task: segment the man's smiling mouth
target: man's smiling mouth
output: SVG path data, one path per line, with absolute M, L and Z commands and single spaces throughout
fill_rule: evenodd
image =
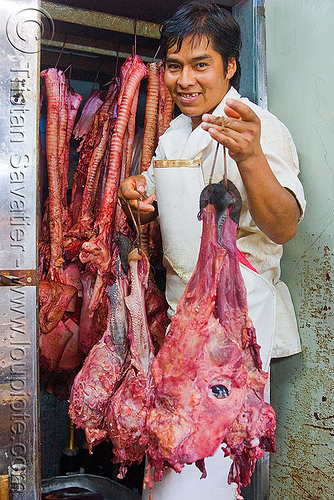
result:
M 182 98 L 193 98 L 198 96 L 200 95 L 199 91 L 198 93 L 180 93 L 180 91 L 177 95 Z

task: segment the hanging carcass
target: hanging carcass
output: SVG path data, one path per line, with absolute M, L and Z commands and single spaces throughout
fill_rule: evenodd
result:
M 202 477 L 206 476 L 204 459 L 214 454 L 219 446 L 223 445 L 225 454 L 231 456 L 233 463 L 228 480 L 237 483 L 239 492 L 243 485 L 248 485 L 257 459 L 263 455 L 264 450 L 273 451 L 275 447 L 275 413 L 271 406 L 264 402 L 263 395 L 268 374 L 263 371 L 254 327 L 248 316 L 246 291 L 239 267 L 236 244 L 236 229 L 241 205 L 239 194 L 231 182 L 226 189 L 222 183 L 206 187 L 201 194 L 200 215 L 203 221 L 203 230 L 199 258 L 193 274 L 180 301 L 164 343 L 151 366 L 155 385 L 155 402 L 147 419 L 147 454 L 149 465 L 145 480 L 152 487 L 152 468 L 154 481 L 161 480 L 164 470 L 169 467 L 180 473 L 185 464 L 195 463 L 202 472 Z

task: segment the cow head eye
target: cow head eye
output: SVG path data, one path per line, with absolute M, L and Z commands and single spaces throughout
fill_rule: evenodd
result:
M 218 385 L 213 385 L 211 388 L 213 394 L 217 399 L 221 399 L 226 398 L 229 396 L 229 392 L 227 388 L 224 385 L 220 384 L 216 384 Z

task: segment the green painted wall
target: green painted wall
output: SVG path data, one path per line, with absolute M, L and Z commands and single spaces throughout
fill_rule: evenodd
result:
M 334 500 L 334 350 L 333 293 L 334 269 L 333 250 L 334 188 L 334 0 L 266 0 L 265 5 L 267 44 L 268 90 L 268 106 L 289 128 L 293 136 L 298 150 L 302 172 L 301 177 L 305 188 L 308 204 L 305 218 L 301 223 L 296 237 L 285 246 L 282 268 L 282 279 L 289 285 L 297 311 L 303 349 L 302 354 L 272 362 L 272 403 L 277 413 L 277 437 L 278 451 L 271 459 L 270 500 L 293 500 L 297 499 Z

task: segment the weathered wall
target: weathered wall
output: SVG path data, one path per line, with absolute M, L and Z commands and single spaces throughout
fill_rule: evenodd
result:
M 333 265 L 333 247 L 334 121 L 334 59 L 332 55 L 334 44 L 334 0 L 266 0 L 265 9 L 266 17 L 269 109 L 289 127 L 294 138 L 299 154 L 302 173 L 301 178 L 305 188 L 308 204 L 305 218 L 300 225 L 298 235 L 285 246 L 282 277 L 289 285 L 297 311 L 303 349 L 302 354 L 273 362 L 272 369 L 272 402 L 277 412 L 277 430 L 278 452 L 271 460 L 271 500 L 309 499 L 332 500 L 334 496 L 334 382 Z

